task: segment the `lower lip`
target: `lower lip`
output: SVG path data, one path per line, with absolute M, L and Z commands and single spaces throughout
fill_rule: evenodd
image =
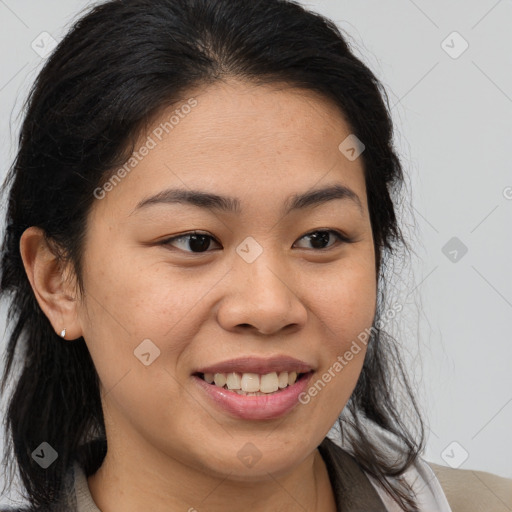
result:
M 278 392 L 265 396 L 261 395 L 255 396 L 240 395 L 235 392 L 208 383 L 194 374 L 193 379 L 215 404 L 226 412 L 236 417 L 249 420 L 265 420 L 279 418 L 292 410 L 299 403 L 299 397 L 306 389 L 313 373 L 311 372 L 304 376 L 294 384 Z

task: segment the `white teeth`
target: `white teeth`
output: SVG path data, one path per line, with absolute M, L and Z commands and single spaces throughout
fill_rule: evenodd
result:
M 255 392 L 260 390 L 260 376 L 255 373 L 243 373 L 241 380 L 241 389 L 246 392 Z
M 272 372 L 267 374 L 261 375 L 254 373 L 240 373 L 234 372 L 226 373 L 204 373 L 204 380 L 210 384 L 214 384 L 219 387 L 223 387 L 238 393 L 249 396 L 273 393 L 295 383 L 298 375 L 294 370 L 293 372 Z
M 278 377 L 276 372 L 262 375 L 260 379 L 260 391 L 266 393 L 271 393 L 276 391 L 279 389 L 278 382 Z
M 280 372 L 278 378 L 278 386 L 281 390 L 282 389 L 288 386 L 288 372 Z
M 227 373 L 226 382 L 228 389 L 233 390 L 241 390 L 241 379 L 240 374 L 232 372 L 228 374 Z
M 226 374 L 220 373 L 216 373 L 214 376 L 214 381 L 216 386 L 223 387 L 226 383 L 227 379 L 226 378 Z

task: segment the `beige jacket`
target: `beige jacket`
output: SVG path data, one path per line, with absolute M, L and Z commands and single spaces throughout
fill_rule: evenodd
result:
M 512 479 L 505 478 L 489 473 L 481 471 L 460 469 L 454 469 L 428 462 L 440 483 L 453 512 L 512 512 Z

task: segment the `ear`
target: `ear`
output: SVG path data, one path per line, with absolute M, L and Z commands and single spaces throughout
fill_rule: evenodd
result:
M 20 239 L 20 251 L 26 273 L 40 307 L 60 337 L 62 329 L 66 330 L 65 339 L 76 339 L 83 335 L 78 318 L 78 302 L 74 283 L 74 279 L 70 279 L 69 265 L 64 266 L 63 262 L 59 259 L 46 240 L 42 229 L 32 226 L 25 230 Z

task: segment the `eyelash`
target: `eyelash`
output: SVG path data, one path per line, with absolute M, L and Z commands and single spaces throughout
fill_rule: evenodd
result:
M 318 233 L 327 233 L 334 234 L 339 243 L 353 243 L 355 240 L 346 236 L 342 233 L 336 230 L 328 229 L 320 229 L 309 232 L 302 236 L 299 240 Z M 187 233 L 164 240 L 160 244 L 164 246 L 170 246 L 172 242 L 188 238 L 194 235 L 197 235 L 209 238 L 213 240 L 220 245 L 215 238 L 208 234 L 195 231 Z M 316 252 L 325 252 L 340 244 L 334 244 L 326 248 L 318 249 L 311 249 Z M 213 252 L 207 250 L 202 252 L 184 251 L 181 249 L 177 249 L 183 252 L 191 254 L 203 254 L 209 252 Z

